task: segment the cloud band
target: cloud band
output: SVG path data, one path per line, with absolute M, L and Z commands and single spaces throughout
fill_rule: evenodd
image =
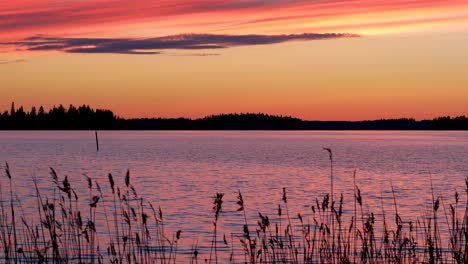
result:
M 282 43 L 292 41 L 305 41 L 359 37 L 359 35 L 346 33 L 305 33 L 301 34 L 275 35 L 232 35 L 210 34 L 186 34 L 160 37 L 140 39 L 124 38 L 64 38 L 39 35 L 12 42 L 0 42 L 0 45 L 7 46 L 15 46 L 18 50 L 33 51 L 58 51 L 72 53 L 109 53 L 132 54 L 158 54 L 165 50 L 213 50 L 241 46 L 264 45 Z

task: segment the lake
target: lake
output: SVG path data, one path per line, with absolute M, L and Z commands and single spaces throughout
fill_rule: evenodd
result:
M 180 251 L 189 250 L 196 245 L 205 256 L 209 248 L 214 219 L 213 202 L 216 193 L 224 193 L 223 202 L 218 227 L 229 239 L 234 234 L 241 234 L 244 221 L 243 212 L 238 212 L 237 197 L 238 191 L 242 191 L 247 219 L 253 230 L 257 224 L 258 212 L 273 217 L 277 213 L 278 205 L 282 203 L 283 187 L 286 188 L 289 212 L 294 225 L 299 225 L 297 218 L 299 212 L 305 219 L 312 214 L 311 206 L 330 192 L 330 165 L 329 153 L 322 148 L 330 148 L 333 152 L 334 197 L 337 201 L 342 192 L 344 197 L 344 215 L 349 214 L 354 204 L 354 180 L 361 190 L 365 212 L 382 213 L 382 205 L 388 212 L 393 210 L 393 186 L 399 214 L 405 219 L 418 219 L 431 207 L 432 195 L 440 197 L 445 211 L 456 192 L 465 195 L 465 179 L 468 175 L 468 132 L 426 131 L 99 131 L 100 150 L 96 151 L 94 131 L 0 131 L 0 162 L 8 162 L 11 172 L 14 189 L 26 215 L 37 212 L 36 199 L 32 177 L 36 177 L 42 193 L 53 197 L 53 183 L 49 167 L 55 168 L 61 180 L 66 175 L 79 196 L 88 197 L 87 176 L 99 182 L 104 194 L 111 197 L 107 173 L 112 173 L 117 186 L 125 186 L 124 179 L 126 171 L 130 170 L 130 181 L 139 196 L 161 208 L 169 234 L 181 229 Z M 2 174 L 2 185 L 4 196 L 7 192 L 7 178 Z

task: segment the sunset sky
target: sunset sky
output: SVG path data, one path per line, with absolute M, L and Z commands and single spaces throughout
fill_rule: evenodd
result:
M 355 120 L 408 117 L 423 119 L 446 115 L 468 115 L 468 0 L 393 0 L 251 0 L 224 1 L 204 0 L 197 1 L 179 0 L 16 0 L 0 2 L 0 110 L 8 110 L 12 101 L 28 109 L 32 106 L 75 105 L 88 104 L 95 108 L 111 109 L 120 117 L 199 117 L 221 113 L 259 112 L 293 116 L 309 120 Z

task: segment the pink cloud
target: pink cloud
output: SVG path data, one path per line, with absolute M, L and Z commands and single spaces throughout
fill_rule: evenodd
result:
M 179 0 L 141 0 L 137 1 L 117 0 L 74 0 L 68 1 L 46 0 L 15 0 L 15 1 L 0 1 L 0 28 L 1 40 L 11 40 L 39 34 L 64 35 L 71 36 L 113 36 L 113 34 L 130 35 L 140 31 L 157 31 L 164 30 L 173 34 L 187 32 L 201 32 L 205 33 L 216 32 L 236 33 L 238 26 L 242 24 L 244 32 L 263 34 L 266 27 L 276 27 L 272 29 L 284 34 L 292 33 L 287 31 L 296 25 L 300 28 L 304 22 L 325 21 L 353 15 L 369 15 L 379 12 L 395 12 L 404 10 L 411 11 L 417 16 L 420 10 L 431 10 L 442 19 L 450 19 L 446 12 L 465 11 L 464 15 L 468 16 L 468 3 L 464 0 L 443 1 L 439 0 L 412 0 L 408 1 L 360 0 L 312 1 L 300 0 L 289 1 L 283 0 L 230 0 L 226 1 L 208 0 L 199 1 Z M 376 21 L 374 26 L 378 27 L 381 21 Z M 427 17 L 428 21 L 435 18 Z M 274 22 L 274 26 L 269 25 Z

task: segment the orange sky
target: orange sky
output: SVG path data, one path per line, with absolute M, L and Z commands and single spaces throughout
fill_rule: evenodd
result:
M 118 0 L 17 0 L 0 2 L 0 109 L 8 110 L 12 101 L 27 108 L 33 105 L 88 104 L 94 107 L 107 108 L 124 117 L 199 117 L 211 114 L 235 112 L 260 112 L 295 116 L 306 119 L 333 120 L 352 120 L 405 117 L 430 118 L 442 115 L 468 115 L 468 32 L 468 1 L 379 1 L 331 1 L 272 0 L 202 1 L 161 1 L 141 0 L 137 2 Z

